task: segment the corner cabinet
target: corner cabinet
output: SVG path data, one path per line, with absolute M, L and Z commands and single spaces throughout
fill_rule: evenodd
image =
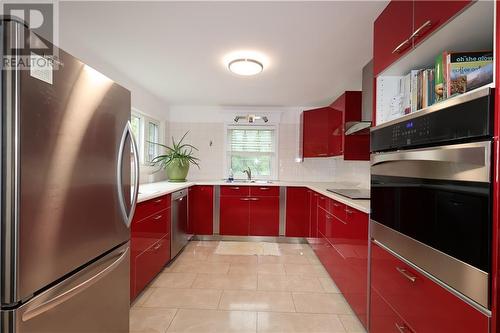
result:
M 329 106 L 321 108 L 304 111 L 301 117 L 302 145 L 302 152 L 303 158 L 311 158 L 324 157 L 343 156 L 345 160 L 369 160 L 369 133 L 345 135 L 345 131 L 351 123 L 361 121 L 361 91 L 346 91 Z

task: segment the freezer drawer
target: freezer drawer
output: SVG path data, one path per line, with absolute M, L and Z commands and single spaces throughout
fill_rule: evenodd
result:
M 33 298 L 28 302 L 15 310 L 1 312 L 0 323 L 0 331 L 7 333 L 115 333 L 128 333 L 129 329 L 129 242 L 120 247 L 89 266 L 69 277 L 48 290 Z

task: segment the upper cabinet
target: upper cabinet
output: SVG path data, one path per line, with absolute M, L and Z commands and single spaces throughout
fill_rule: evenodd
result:
M 301 118 L 302 124 L 302 146 L 304 158 L 321 157 L 343 156 L 345 160 L 369 160 L 369 134 L 365 132 L 359 134 L 345 135 L 345 131 L 350 124 L 361 121 L 361 91 L 346 91 L 329 106 L 322 108 L 304 111 Z
M 471 0 L 459 1 L 418 1 L 392 0 L 376 20 L 374 24 L 374 74 L 376 76 L 427 37 L 432 32 L 437 29 L 471 3 Z

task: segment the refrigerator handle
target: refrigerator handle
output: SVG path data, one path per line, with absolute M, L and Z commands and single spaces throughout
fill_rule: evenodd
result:
M 125 223 L 127 227 L 130 227 L 134 214 L 137 203 L 138 194 L 139 188 L 139 161 L 138 150 L 137 146 L 132 130 L 131 126 L 130 121 L 127 121 L 121 138 L 119 150 L 118 154 L 117 167 L 117 187 L 119 203 L 121 212 Z M 134 181 L 132 199 L 130 211 L 127 215 L 127 211 L 123 191 L 123 186 L 122 163 L 125 144 L 127 137 L 130 137 L 131 144 L 133 152 L 134 160 Z
M 41 294 L 42 300 L 41 302 L 35 302 L 34 306 L 29 306 L 21 315 L 22 320 L 25 322 L 54 308 L 90 287 L 115 269 L 127 256 L 129 250 L 128 246 L 120 251 L 113 257 L 108 259 L 109 260 L 114 259 L 112 263 L 107 266 L 91 277 L 82 281 L 78 281 L 78 275 L 73 279 L 77 280 L 70 284 L 70 288 L 57 293 L 58 294 L 47 300 L 43 300 L 43 294 Z M 85 273 L 81 274 L 85 276 Z

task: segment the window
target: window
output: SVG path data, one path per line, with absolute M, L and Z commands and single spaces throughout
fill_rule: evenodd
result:
M 226 175 L 229 175 L 232 170 L 235 179 L 243 179 L 247 177 L 243 170 L 251 168 L 253 179 L 276 179 L 276 143 L 275 141 L 276 135 L 274 126 L 257 127 L 253 126 L 228 126 L 227 133 L 227 164 Z
M 142 164 L 148 165 L 154 157 L 159 154 L 159 146 L 151 143 L 152 142 L 159 143 L 161 139 L 160 132 L 160 125 L 159 121 L 151 118 L 143 114 L 133 110 L 131 117 L 131 123 L 132 131 L 136 140 L 139 152 L 139 157 Z

